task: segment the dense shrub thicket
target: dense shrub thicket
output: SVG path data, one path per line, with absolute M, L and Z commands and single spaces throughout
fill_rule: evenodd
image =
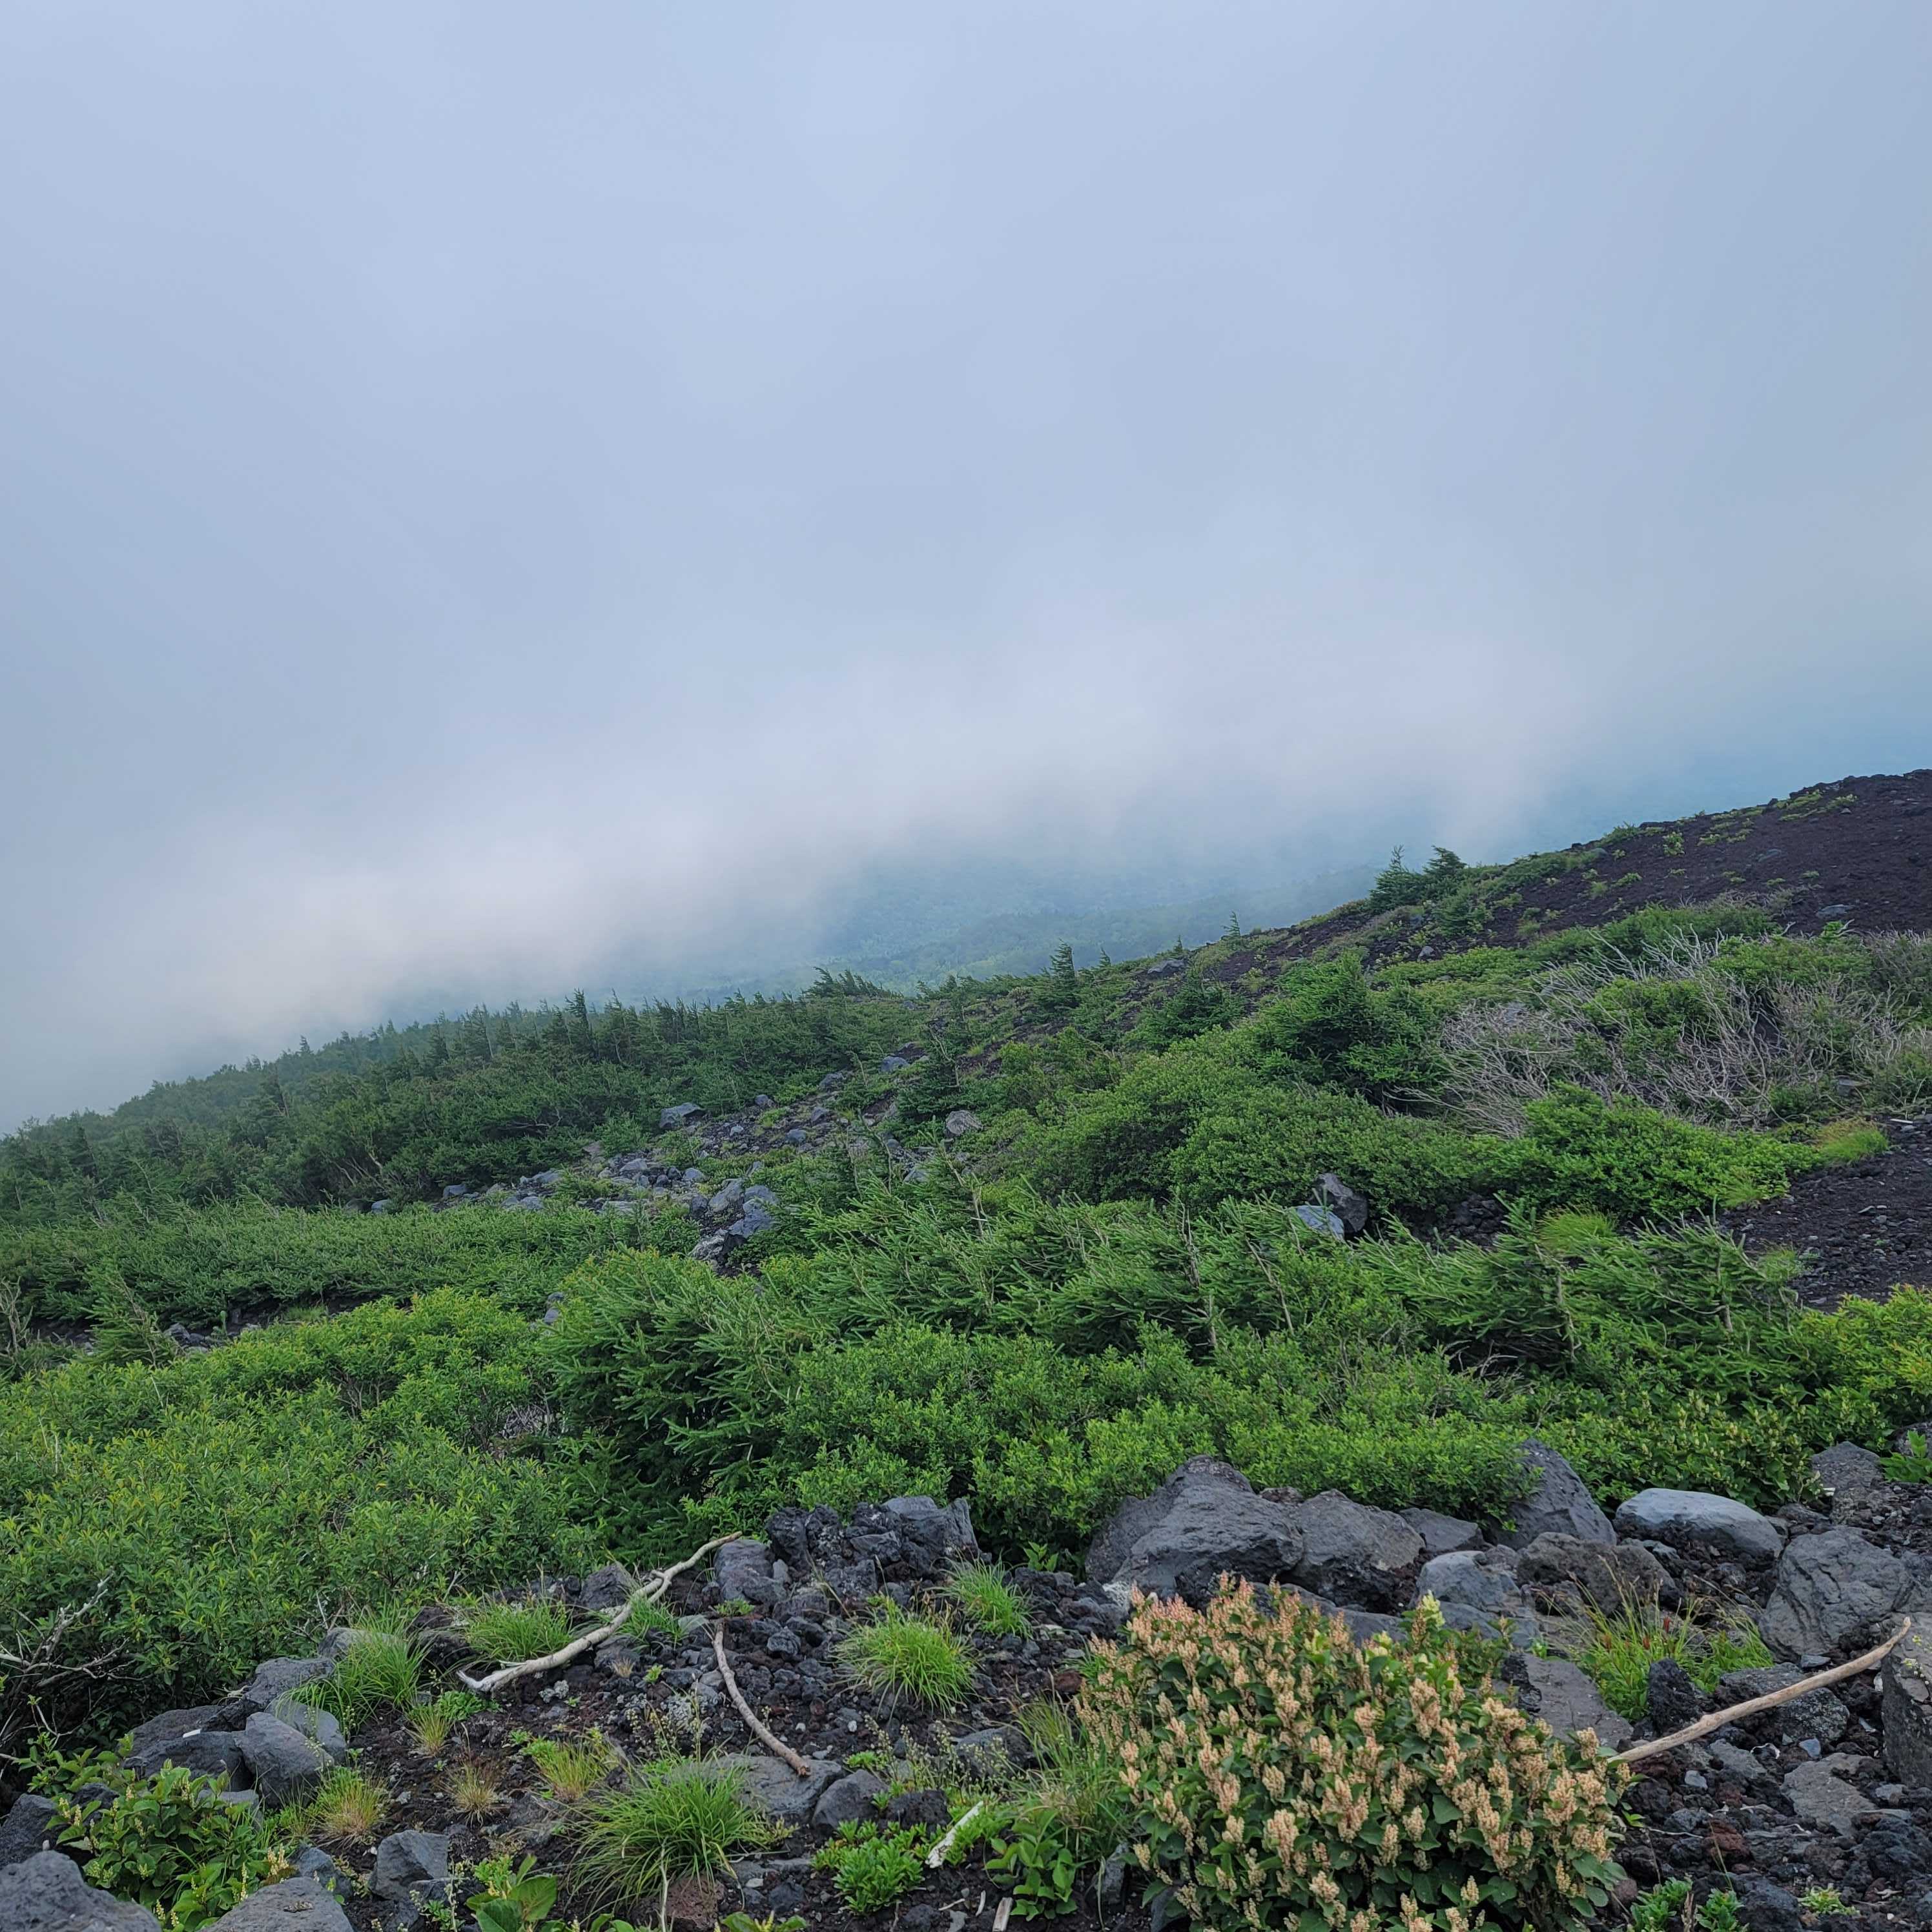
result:
M 1158 980 L 1113 965 L 936 993 L 916 1012 L 856 982 L 702 1014 L 586 1010 L 470 1025 L 296 1079 L 262 1069 L 250 1095 L 32 1130 L 0 1154 L 0 1727 L 44 1714 L 97 1732 L 161 1702 L 190 1703 L 358 1603 L 517 1580 L 609 1552 L 659 1556 L 792 1501 L 844 1504 L 905 1490 L 970 1497 L 983 1535 L 1005 1554 L 1072 1562 L 1110 1510 L 1195 1453 L 1216 1452 L 1268 1483 L 1506 1520 L 1520 1490 L 1517 1446 L 1531 1432 L 1556 1444 L 1606 1496 L 1664 1482 L 1775 1503 L 1802 1488 L 1807 1454 L 1840 1438 L 1880 1444 L 1932 1400 L 1932 1300 L 1912 1290 L 1826 1316 L 1796 1305 L 1790 1257 L 1750 1258 L 1714 1227 L 1712 1210 L 1778 1193 L 1805 1170 L 1883 1145 L 1870 1114 L 1931 1096 L 1932 946 L 1920 938 L 1787 940 L 1729 910 L 1637 918 L 1532 945 L 1383 960 L 1347 950 L 1264 973 L 1237 933 Z M 768 1154 L 786 1213 L 732 1276 L 650 1245 L 690 1222 L 598 1216 L 562 1203 L 518 1215 L 484 1204 L 363 1216 L 327 1203 L 496 1180 L 607 1146 L 658 1144 L 657 1107 L 804 1096 L 833 1068 L 850 1075 L 831 1102 L 856 1123 L 896 1096 L 898 1134 L 938 1142 L 955 1106 L 980 1114 L 969 1162 L 934 1157 L 922 1184 L 847 1153 Z M 1339 1243 L 1294 1213 L 1331 1171 L 1367 1197 L 1366 1234 Z M 178 1358 L 164 1328 L 283 1310 L 284 1318 L 210 1354 Z M 1421 874 L 1438 912 L 1497 882 L 1442 864 Z M 1442 1236 L 1472 1197 L 1502 1232 L 1483 1245 Z M 84 1322 L 97 1346 L 82 1359 L 45 1324 Z M 892 1079 L 878 1055 L 911 1040 L 926 1058 Z

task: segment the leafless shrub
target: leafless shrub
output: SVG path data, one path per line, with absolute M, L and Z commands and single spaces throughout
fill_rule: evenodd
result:
M 1721 942 L 1678 934 L 1636 954 L 1612 950 L 1547 973 L 1530 998 L 1460 1010 L 1444 1022 L 1440 1042 L 1451 1070 L 1448 1097 L 1459 1116 L 1474 1129 L 1514 1136 L 1526 1130 L 1527 1106 L 1563 1084 L 1580 1085 L 1607 1101 L 1636 1101 L 1684 1119 L 1762 1126 L 1778 1119 L 1780 1094 L 1835 1090 L 1846 1102 L 1904 1108 L 1932 1098 L 1932 1028 L 1904 1018 L 1922 982 L 1932 988 L 1932 944 L 1916 935 L 1886 934 L 1863 940 L 1879 992 L 1842 971 L 1802 982 L 1768 976 L 1758 986 L 1718 964 Z M 1618 982 L 1671 982 L 1687 990 L 1680 1022 L 1660 1042 L 1654 1022 L 1603 995 Z

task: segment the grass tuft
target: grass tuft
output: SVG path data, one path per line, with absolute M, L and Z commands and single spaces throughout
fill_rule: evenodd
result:
M 964 1702 L 971 1684 L 974 1666 L 967 1645 L 947 1623 L 915 1615 L 888 1602 L 878 1620 L 853 1630 L 839 1645 L 839 1656 L 848 1675 L 857 1684 L 893 1705 L 904 1702 L 932 1710 L 950 1711 Z
M 418 1697 L 423 1666 L 423 1647 L 398 1630 L 358 1628 L 352 1633 L 347 1648 L 328 1676 L 298 1688 L 292 1694 L 298 1700 L 330 1712 L 351 1732 L 382 1711 L 409 1708 Z
M 526 1753 L 554 1797 L 566 1804 L 578 1802 L 602 1783 L 618 1761 L 617 1754 L 600 1732 L 594 1730 L 575 1742 L 550 1738 L 535 1739 L 526 1747 Z
M 1626 1604 L 1612 1614 L 1588 1608 L 1582 1637 L 1572 1647 L 1574 1660 L 1594 1680 L 1611 1708 L 1632 1721 L 1642 1718 L 1647 1708 L 1648 1671 L 1654 1664 L 1667 1658 L 1678 1663 L 1700 1691 L 1714 1692 L 1722 1676 L 1734 1670 L 1768 1666 L 1774 1660 L 1756 1630 L 1746 1624 L 1697 1622 L 1694 1604 L 1686 1616 L 1664 1612 L 1652 1603 Z
M 576 1627 L 567 1609 L 550 1599 L 538 1598 L 506 1603 L 485 1603 L 472 1605 L 464 1612 L 464 1631 L 473 1649 L 500 1665 L 516 1663 L 550 1654 L 570 1642 Z
M 1008 1582 L 998 1567 L 988 1561 L 963 1566 L 955 1570 L 946 1586 L 946 1594 L 970 1623 L 986 1634 L 998 1637 L 1025 1636 L 1031 1628 L 1031 1615 L 1024 1600 Z
M 499 1790 L 488 1768 L 476 1760 L 470 1760 L 458 1766 L 451 1780 L 450 1794 L 452 1804 L 462 1815 L 473 1820 L 483 1817 L 501 1801 Z
M 308 1828 L 320 1838 L 362 1844 L 374 1838 L 381 1824 L 388 1805 L 388 1795 L 382 1784 L 357 1770 L 339 1766 L 328 1774 L 308 1808 Z
M 741 1773 L 699 1760 L 668 1760 L 640 1767 L 618 1789 L 592 1796 L 586 1809 L 575 1870 L 593 1892 L 613 1903 L 650 1900 L 676 1877 L 724 1873 L 734 1849 L 759 1847 L 774 1841 L 772 1824 L 745 1795 Z

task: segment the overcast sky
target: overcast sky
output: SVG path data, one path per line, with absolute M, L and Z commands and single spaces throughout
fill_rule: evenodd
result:
M 1910 4 L 711 4 L 11 0 L 0 12 L 0 1127 L 392 1012 L 418 987 L 560 992 L 613 958 L 647 975 L 837 898 L 857 867 L 913 854 L 1200 853 L 1252 838 L 1328 859 L 1441 838 L 1481 856 L 1844 774 L 1932 763 L 1932 8 Z

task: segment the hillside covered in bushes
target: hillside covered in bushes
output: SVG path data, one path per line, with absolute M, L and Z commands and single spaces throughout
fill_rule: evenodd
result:
M 1932 1412 L 1932 1295 L 1886 1268 L 1932 1202 L 1932 773 L 1847 780 L 1750 809 L 1639 826 L 1504 867 L 1394 858 L 1368 898 L 1288 930 L 1227 935 L 1192 952 L 896 994 L 846 975 L 790 999 L 477 1014 L 159 1090 L 117 1112 L 29 1126 L 0 1147 L 0 1750 L 20 1758 L 112 1741 L 163 1708 L 217 1704 L 266 1658 L 546 1578 L 665 1563 L 792 1509 L 854 1512 L 890 1497 L 962 1500 L 990 1564 L 1075 1581 L 1096 1534 L 1194 1456 L 1219 1458 L 1254 1486 L 1508 1528 L 1533 1484 L 1522 1445 L 1547 1443 L 1608 1505 L 1654 1486 L 1717 1494 L 1767 1511 L 1815 1492 L 1810 1458 L 1840 1443 L 1881 1452 Z M 1889 1190 L 1896 1231 L 1850 1285 L 1820 1268 L 1847 1186 Z M 1130 1735 L 1125 1664 L 1107 1722 Z

